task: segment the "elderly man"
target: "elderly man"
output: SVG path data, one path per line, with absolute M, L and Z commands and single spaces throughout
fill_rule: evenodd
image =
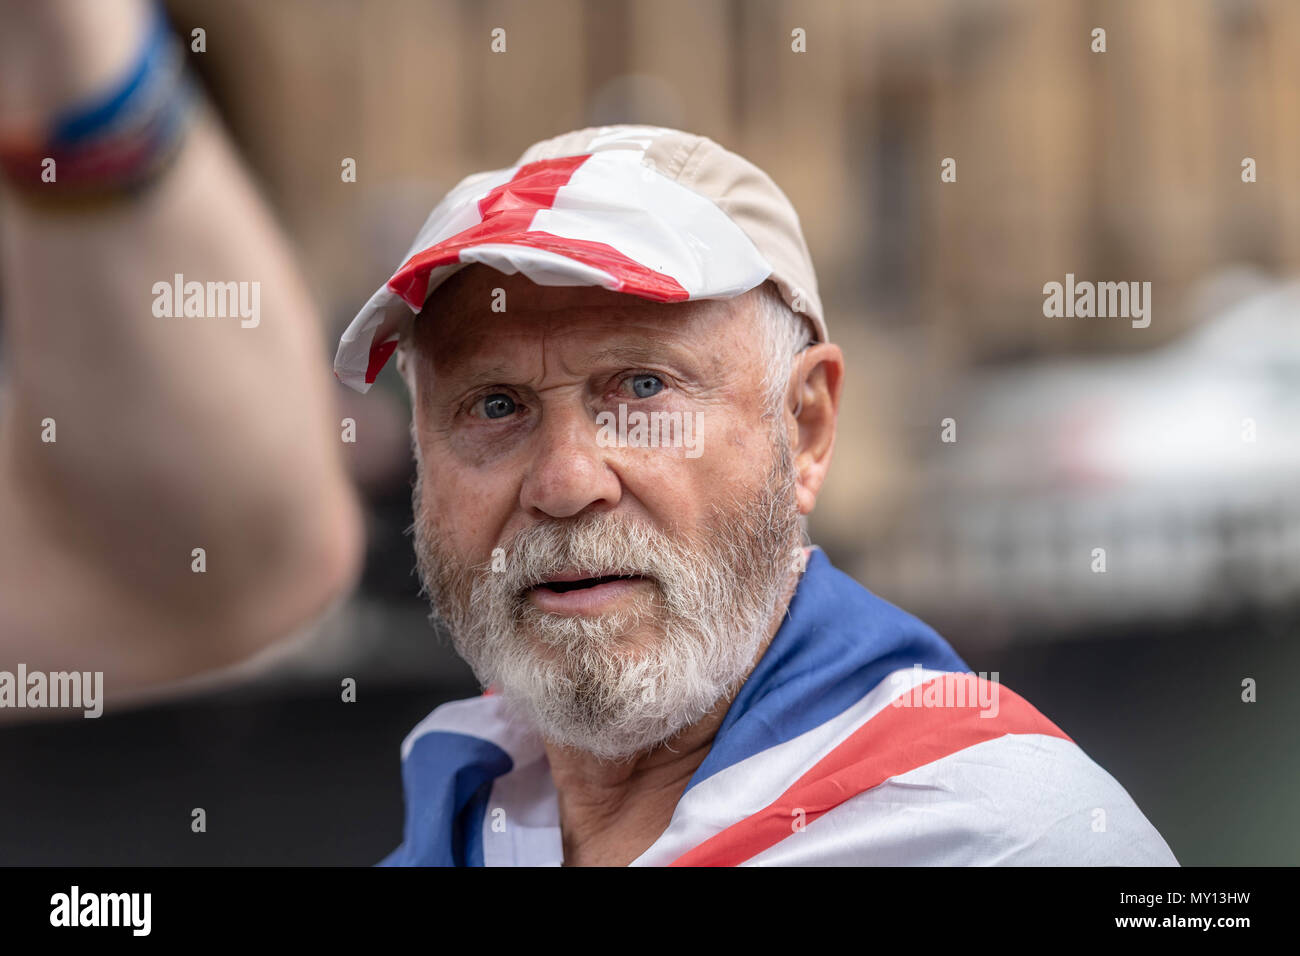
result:
M 488 692 L 437 708 L 403 742 L 406 836 L 386 865 L 1175 864 L 1172 853 L 1119 784 L 1024 699 L 973 674 L 939 635 L 834 569 L 821 551 L 804 547 L 805 526 L 831 461 L 844 358 L 828 338 L 811 261 L 793 207 L 765 173 L 706 138 L 648 126 L 580 130 L 532 146 L 513 168 L 468 177 L 436 207 L 397 273 L 375 294 L 345 334 L 335 363 L 338 378 L 364 391 L 393 351 L 414 399 L 415 541 L 420 572 L 435 613 Z

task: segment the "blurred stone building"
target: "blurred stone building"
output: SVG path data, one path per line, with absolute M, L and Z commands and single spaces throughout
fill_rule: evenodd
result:
M 329 319 L 339 328 L 397 263 L 416 228 L 440 195 L 471 171 L 509 166 L 528 143 L 581 125 L 633 121 L 689 128 L 746 155 L 770 172 L 799 209 L 820 276 L 831 329 L 852 361 L 836 463 L 815 523 L 819 542 L 853 550 L 910 482 L 907 434 L 936 429 L 924 398 L 971 367 L 1069 352 L 1144 350 L 1171 340 L 1192 320 L 1183 303 L 1190 284 L 1226 264 L 1246 262 L 1286 276 L 1300 263 L 1300 6 L 1286 0 L 1092 0 L 1046 3 L 1029 0 L 805 0 L 229 0 L 168 0 L 178 33 L 205 28 L 208 52 L 192 57 L 294 237 Z M 1045 319 L 1042 286 L 1069 273 L 1081 279 L 1152 282 L 1154 321 L 1144 330 L 1119 321 Z M 356 159 L 357 183 L 340 181 L 343 158 Z M 941 162 L 956 159 L 957 182 L 940 182 Z M 1256 160 L 1258 182 L 1242 183 L 1244 157 Z M 505 29 L 506 52 L 491 52 L 492 30 Z M 1092 52 L 1096 27 L 1106 30 L 1106 52 Z M 806 53 L 791 50 L 796 28 L 806 35 Z

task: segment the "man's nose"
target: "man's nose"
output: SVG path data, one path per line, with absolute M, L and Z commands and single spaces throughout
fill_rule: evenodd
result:
M 567 518 L 575 516 L 590 508 L 607 510 L 617 506 L 621 496 L 621 481 L 608 462 L 609 449 L 601 447 L 597 441 L 598 430 L 588 411 L 583 407 L 546 408 L 534 437 L 535 452 L 521 487 L 520 506 L 533 517 Z

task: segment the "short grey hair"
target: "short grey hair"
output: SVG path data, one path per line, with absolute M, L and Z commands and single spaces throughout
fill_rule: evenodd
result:
M 784 397 L 795 362 L 801 352 L 816 341 L 810 322 L 789 306 L 775 284 L 766 280 L 756 291 L 755 307 L 764 349 L 764 375 L 763 388 L 765 393 L 764 416 L 770 423 L 773 439 L 780 447 L 779 453 L 787 467 L 793 468 L 793 455 L 784 426 L 783 413 Z M 800 513 L 798 521 L 802 545 L 812 544 L 808 516 Z
M 763 338 L 765 370 L 763 388 L 766 399 L 765 407 L 768 415 L 779 416 L 782 403 L 796 356 L 814 342 L 814 337 L 808 321 L 788 305 L 776 285 L 767 280 L 757 290 L 756 308 Z

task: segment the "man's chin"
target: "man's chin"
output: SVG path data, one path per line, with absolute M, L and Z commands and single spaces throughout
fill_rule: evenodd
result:
M 692 712 L 668 714 L 642 700 L 640 691 L 633 697 L 622 696 L 617 705 L 609 700 L 608 689 L 589 674 L 573 674 L 551 684 L 551 693 L 544 698 L 502 690 L 502 697 L 508 707 L 535 727 L 549 744 L 587 754 L 601 760 L 620 762 L 650 751 L 679 734 L 700 715 Z
M 560 653 L 601 653 L 617 649 L 633 652 L 638 648 L 650 648 L 661 640 L 667 626 L 662 607 L 648 594 L 634 592 L 602 606 L 580 612 L 569 606 L 559 611 L 547 610 L 547 598 L 527 593 L 517 602 L 511 629 L 511 639 L 532 648 Z
M 512 639 L 517 645 L 525 647 L 538 660 L 555 666 L 567 660 L 597 651 L 603 657 L 614 655 L 630 664 L 651 653 L 662 636 L 662 629 L 640 617 L 630 626 L 626 620 L 610 619 L 600 616 L 583 616 L 580 623 L 569 616 L 548 616 L 536 615 L 530 624 L 523 624 L 516 629 Z

